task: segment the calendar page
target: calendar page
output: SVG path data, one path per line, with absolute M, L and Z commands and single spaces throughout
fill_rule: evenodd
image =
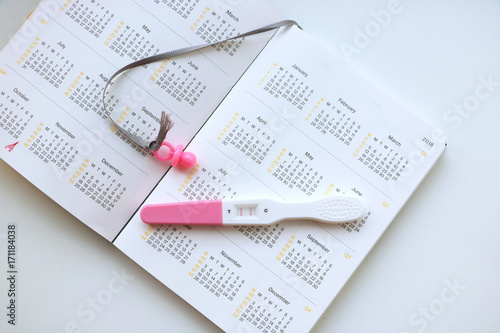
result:
M 107 81 L 118 69 L 138 59 L 192 45 L 197 45 L 233 36 L 279 20 L 278 16 L 260 1 L 164 0 L 115 0 L 111 1 L 89 0 L 43 0 L 0 55 L 0 157 L 71 213 L 106 238 L 112 240 L 171 165 L 156 160 L 149 151 L 135 145 L 112 124 L 103 110 L 102 93 Z M 161 111 L 169 113 L 175 125 L 166 138 L 175 145 L 187 144 L 272 36 L 271 32 L 210 47 L 184 56 L 157 62 L 128 72 L 114 80 L 105 99 L 114 121 L 148 141 L 153 141 L 158 132 Z
M 227 332 L 304 332 L 309 331 L 384 231 L 444 150 L 443 136 L 359 76 L 344 63 L 297 28 L 286 28 L 275 36 L 187 148 L 199 155 L 198 164 L 188 173 L 172 169 L 147 199 L 146 204 L 198 200 L 269 197 L 285 201 L 296 201 L 340 195 L 359 197 L 366 209 L 365 217 L 356 221 L 336 225 L 318 223 L 306 220 L 259 226 L 230 226 L 146 225 L 135 215 L 114 242 L 114 244 Z M 198 214 L 194 209 L 185 214 Z

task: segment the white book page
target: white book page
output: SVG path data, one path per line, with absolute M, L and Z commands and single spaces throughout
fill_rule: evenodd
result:
M 112 240 L 171 165 L 157 160 L 148 151 L 133 144 L 107 118 L 102 106 L 102 91 L 108 79 L 120 68 L 138 59 L 192 45 L 197 45 L 233 36 L 279 20 L 262 2 L 234 2 L 227 4 L 219 1 L 199 0 L 188 1 L 72 0 L 64 1 L 44 0 L 0 54 L 0 157 L 67 210 L 107 239 Z M 154 141 L 158 132 L 158 120 L 163 110 L 169 113 L 175 125 L 166 137 L 174 146 L 188 143 L 273 34 L 269 32 L 201 50 L 188 55 L 162 61 L 132 70 L 118 77 L 109 88 L 106 102 L 116 122 L 149 141 Z
M 303 221 L 262 226 L 213 227 L 209 226 L 152 226 L 144 224 L 137 213 L 115 241 L 115 245 L 224 330 L 232 332 L 306 332 L 312 327 L 387 227 L 443 151 L 445 145 L 438 133 L 359 76 L 298 28 L 288 28 L 278 33 L 256 60 L 188 147 L 199 157 L 197 166 L 188 172 L 170 170 L 145 203 L 155 203 L 223 198 L 271 197 L 287 201 L 342 195 L 358 197 L 366 206 L 366 217 L 356 222 L 332 225 Z

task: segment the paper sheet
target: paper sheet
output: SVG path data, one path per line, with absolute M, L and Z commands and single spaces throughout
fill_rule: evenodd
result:
M 443 151 L 444 145 L 441 135 L 364 80 L 305 33 L 294 27 L 280 30 L 197 135 L 188 148 L 198 155 L 198 165 L 188 173 L 171 169 L 145 203 L 155 203 L 222 198 L 272 197 L 287 201 L 335 195 L 348 195 L 360 198 L 367 209 L 366 217 L 359 221 L 337 225 L 330 225 L 304 221 L 253 227 L 148 226 L 136 214 L 113 243 L 161 281 L 227 332 L 304 332 L 309 331 L 387 227 Z
M 259 2 L 187 1 L 149 1 L 44 0 L 0 54 L 0 157 L 67 210 L 107 239 L 112 240 L 170 166 L 151 157 L 151 153 L 134 145 L 115 128 L 102 110 L 102 89 L 112 74 L 125 65 L 143 57 L 238 34 L 279 20 L 276 14 Z M 158 119 L 163 111 L 171 114 L 175 125 L 167 138 L 174 146 L 187 144 L 271 37 L 272 32 L 217 46 L 174 59 L 170 59 L 125 73 L 114 81 L 105 100 L 115 120 L 148 140 L 155 138 L 158 130 Z

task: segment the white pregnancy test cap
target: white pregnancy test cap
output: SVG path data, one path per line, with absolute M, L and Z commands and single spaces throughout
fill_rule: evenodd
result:
M 332 196 L 311 201 L 291 202 L 278 201 L 271 199 L 252 199 L 197 201 L 174 203 L 166 203 L 145 205 L 141 210 L 140 215 L 143 222 L 150 224 L 174 224 L 207 225 L 264 225 L 289 220 L 310 220 L 325 223 L 344 223 L 360 219 L 365 215 L 365 210 L 361 202 L 356 198 L 344 196 Z

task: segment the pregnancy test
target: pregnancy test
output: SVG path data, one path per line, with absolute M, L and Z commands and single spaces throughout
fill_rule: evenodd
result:
M 364 217 L 365 208 L 357 198 L 342 196 L 333 196 L 312 201 L 288 202 L 277 201 L 272 199 L 234 200 L 191 201 L 187 202 L 152 204 L 146 205 L 141 209 L 140 214 L 142 221 L 148 224 L 177 224 L 200 225 L 265 225 L 290 220 L 310 220 L 319 222 L 336 224 L 353 221 Z

